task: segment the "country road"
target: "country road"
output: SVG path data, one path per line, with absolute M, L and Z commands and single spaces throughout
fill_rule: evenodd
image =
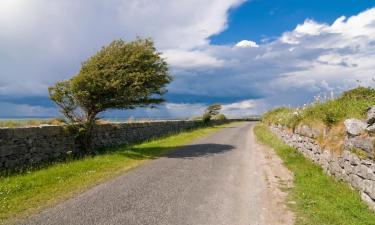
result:
M 106 183 L 99 185 L 84 193 L 30 218 L 20 224 L 62 225 L 66 224 L 95 225 L 112 225 L 116 224 L 133 225 L 243 225 L 293 224 L 293 215 L 284 205 L 285 193 L 281 192 L 278 187 L 280 179 L 285 183 L 291 181 L 291 174 L 282 166 L 281 162 L 273 152 L 256 143 L 252 129 L 255 123 L 246 122 L 223 129 L 207 137 L 202 138 L 163 157 L 149 162 L 129 172 Z

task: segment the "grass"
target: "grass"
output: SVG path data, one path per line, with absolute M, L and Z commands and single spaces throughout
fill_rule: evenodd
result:
M 370 225 L 375 224 L 375 215 L 360 198 L 359 194 L 355 191 L 351 190 L 349 186 L 345 183 L 336 181 L 332 178 L 324 174 L 321 168 L 305 158 L 295 149 L 285 144 L 264 125 L 260 124 L 255 127 L 255 133 L 259 141 L 273 148 L 283 161 L 285 166 L 294 173 L 294 186 L 288 192 L 289 200 L 296 203 L 289 206 L 295 211 L 297 216 L 296 225 Z
M 31 171 L 28 173 L 4 177 L 0 177 L 0 224 L 15 218 L 20 218 L 36 212 L 43 208 L 51 206 L 62 200 L 66 199 L 95 185 L 120 174 L 143 163 L 148 160 L 156 158 L 176 148 L 187 144 L 196 138 L 204 136 L 229 125 L 220 125 L 222 126 L 208 127 L 189 131 L 163 138 L 154 140 L 140 144 L 107 149 L 99 155 L 84 158 L 63 163 L 59 163 L 37 171 Z
M 49 125 L 60 125 L 64 124 L 62 119 L 56 119 L 41 119 L 23 120 L 0 120 L 0 127 L 3 128 L 11 128 L 28 127 L 32 126 Z
M 320 100 L 300 108 L 291 108 L 283 107 L 275 109 L 264 114 L 263 121 L 267 123 L 280 124 L 293 129 L 301 123 L 322 122 L 328 127 L 334 126 L 348 118 L 353 118 L 364 119 L 367 108 L 375 104 L 375 88 L 358 87 L 357 88 L 344 92 L 339 98 L 333 99 L 329 99 L 325 101 Z

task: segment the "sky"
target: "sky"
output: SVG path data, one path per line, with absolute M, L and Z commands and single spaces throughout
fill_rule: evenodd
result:
M 54 117 L 59 115 L 58 110 L 48 98 L 48 87 L 60 80 L 68 79 L 79 72 L 81 63 L 111 41 L 119 38 L 130 41 L 138 37 L 151 37 L 169 65 L 174 80 L 168 87 L 167 102 L 156 109 L 139 109 L 127 111 L 107 111 L 103 116 L 116 117 L 188 118 L 202 113 L 207 105 L 215 102 L 223 104 L 223 112 L 231 117 L 259 114 L 271 108 L 283 105 L 297 106 L 313 101 L 315 96 L 336 95 L 357 85 L 375 86 L 375 2 L 371 0 L 318 0 L 312 1 L 290 0 L 123 0 L 0 0 L 0 117 Z

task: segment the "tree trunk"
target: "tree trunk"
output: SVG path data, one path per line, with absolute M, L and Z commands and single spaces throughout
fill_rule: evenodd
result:
M 95 125 L 96 119 L 95 121 L 96 115 L 95 113 L 90 113 L 89 115 L 88 113 L 87 120 L 85 126 L 84 143 L 85 151 L 88 153 L 93 153 L 93 133 Z

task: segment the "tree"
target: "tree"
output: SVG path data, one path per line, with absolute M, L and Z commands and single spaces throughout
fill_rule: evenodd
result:
M 215 115 L 213 119 L 216 120 L 226 120 L 227 119 L 225 115 L 222 113 L 218 113 L 220 114 Z
M 209 106 L 208 106 L 203 115 L 203 121 L 206 123 L 210 122 L 212 117 L 213 116 L 217 115 L 221 109 L 223 107 L 219 104 L 213 104 Z
M 93 56 L 83 63 L 78 74 L 73 77 L 69 80 L 57 82 L 55 85 L 49 88 L 49 94 L 51 99 L 60 107 L 61 111 L 71 125 L 84 134 L 84 145 L 87 151 L 92 151 L 92 140 L 93 129 L 96 123 L 99 114 L 109 109 L 132 109 L 136 107 L 152 107 L 163 102 L 163 96 L 166 91 L 165 86 L 173 79 L 169 74 L 167 64 L 155 47 L 151 39 L 137 39 L 129 43 L 122 40 L 116 40 L 104 47 Z

